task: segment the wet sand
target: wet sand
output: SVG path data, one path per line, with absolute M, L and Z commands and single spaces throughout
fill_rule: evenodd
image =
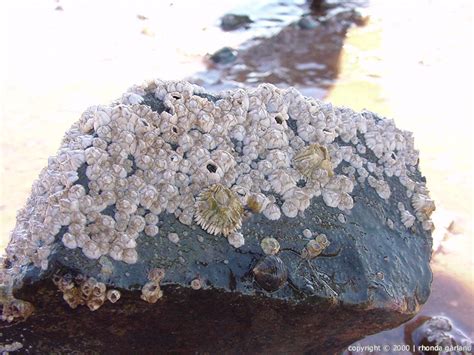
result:
M 63 134 L 88 106 L 113 100 L 130 85 L 152 77 L 168 79 L 194 78 L 210 88 L 268 81 L 284 86 L 295 84 L 308 95 L 357 109 L 365 108 L 395 119 L 398 127 L 412 131 L 421 156 L 421 167 L 437 205 L 434 217 L 437 228 L 434 234 L 435 248 L 432 265 L 434 276 L 432 296 L 419 315 L 446 315 L 473 340 L 474 328 L 470 319 L 474 318 L 473 209 L 472 184 L 474 165 L 472 135 L 473 56 L 472 3 L 467 0 L 449 2 L 421 0 L 415 3 L 407 0 L 394 2 L 372 1 L 364 11 L 370 17 L 366 27 L 350 27 L 347 37 L 331 27 L 325 29 L 336 36 L 320 36 L 319 46 L 306 46 L 312 39 L 311 32 L 299 32 L 292 27 L 277 31 L 305 11 L 302 1 L 279 8 L 274 1 L 270 6 L 273 15 L 265 18 L 263 9 L 249 1 L 238 6 L 261 20 L 247 31 L 224 33 L 217 27 L 219 17 L 237 6 L 235 1 L 217 7 L 209 1 L 201 1 L 199 11 L 187 2 L 178 1 L 159 8 L 150 1 L 142 1 L 127 10 L 122 2 L 104 2 L 100 6 L 88 0 L 80 6 L 72 1 L 53 2 L 25 1 L 0 4 L 1 42 L 6 54 L 0 58 L 1 77 L 0 176 L 0 249 L 7 245 L 9 231 L 14 227 L 16 211 L 24 205 L 33 181 L 47 162 L 47 157 L 56 151 Z M 265 37 L 260 52 L 242 51 L 240 66 L 206 69 L 203 56 L 225 45 L 237 46 L 247 39 Z M 396 345 L 405 341 L 402 327 L 367 338 L 361 343 L 372 344 L 388 342 Z M 290 52 L 284 41 L 295 43 L 296 50 Z M 181 18 L 182 29 L 169 19 Z M 194 20 L 186 22 L 185 13 Z M 64 10 L 54 10 L 59 4 Z M 272 16 L 280 21 L 271 21 Z
M 472 183 L 473 179 L 473 144 L 472 140 L 473 96 L 473 60 L 472 5 L 467 1 L 456 1 L 449 5 L 438 1 L 420 1 L 414 6 L 413 2 L 401 1 L 389 4 L 375 1 L 368 10 L 371 18 L 367 26 L 353 28 L 348 34 L 341 57 L 341 70 L 337 80 L 325 99 L 335 104 L 348 106 L 357 109 L 366 108 L 395 119 L 397 126 L 414 132 L 416 146 L 420 151 L 421 170 L 427 179 L 427 184 L 438 207 L 433 216 L 436 227 L 434 234 L 434 252 L 432 262 L 434 277 L 431 296 L 415 320 L 423 316 L 443 315 L 447 317 L 470 338 L 474 340 L 474 310 L 473 207 Z M 385 332 L 366 338 L 361 344 L 404 344 L 404 325 L 394 330 Z

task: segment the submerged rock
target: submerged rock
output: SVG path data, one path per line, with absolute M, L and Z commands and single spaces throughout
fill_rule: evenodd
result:
M 222 30 L 227 31 L 232 31 L 241 28 L 247 28 L 252 21 L 249 16 L 245 15 L 231 14 L 225 14 L 221 19 L 221 26 Z
M 435 317 L 422 317 L 412 324 L 409 324 L 411 328 L 418 325 L 415 329 L 410 329 L 411 336 L 409 340 L 411 345 L 420 353 L 425 354 L 437 353 L 463 354 L 471 354 L 473 349 L 474 344 L 472 340 L 470 339 L 452 324 L 450 320 L 444 317 L 437 316 Z
M 210 58 L 214 63 L 219 64 L 228 64 L 236 60 L 237 56 L 237 52 L 236 50 L 229 47 L 225 47 L 221 49 L 220 49 L 210 56 Z
M 411 133 L 397 129 L 393 122 L 368 111 L 358 113 L 303 96 L 293 88 L 281 90 L 271 85 L 212 94 L 186 82 L 167 82 L 156 80 L 132 88 L 112 105 L 90 107 L 65 135 L 57 155 L 50 158 L 34 185 L 26 206 L 19 213 L 0 272 L 3 344 L 18 344 L 34 352 L 266 352 L 317 353 L 338 351 L 364 336 L 396 326 L 413 317 L 430 293 L 431 216 L 434 206 L 418 167 L 418 156 Z M 407 225 L 405 214 L 414 216 Z
M 319 22 L 310 16 L 303 16 L 298 20 L 297 25 L 302 29 L 314 29 L 319 26 Z

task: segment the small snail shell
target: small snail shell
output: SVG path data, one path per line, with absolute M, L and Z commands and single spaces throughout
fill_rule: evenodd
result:
M 257 264 L 253 269 L 254 276 L 256 281 L 260 287 L 269 292 L 273 292 L 278 290 L 286 283 L 288 276 L 288 272 L 286 267 L 282 260 L 278 257 L 274 255 L 269 255 L 260 260 Z

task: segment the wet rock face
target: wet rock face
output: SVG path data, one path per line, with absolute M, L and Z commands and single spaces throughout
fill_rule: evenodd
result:
M 413 317 L 430 294 L 431 214 L 434 207 L 418 168 L 418 158 L 410 133 L 397 129 L 392 122 L 369 112 L 358 113 L 306 98 L 293 89 L 280 90 L 271 85 L 214 94 L 185 82 L 154 81 L 132 88 L 112 105 L 91 107 L 66 134 L 58 154 L 52 157 L 33 187 L 27 206 L 20 211 L 0 274 L 3 344 L 20 344 L 31 352 L 69 351 L 206 352 L 267 352 L 318 353 L 339 350 L 365 336 L 395 326 Z

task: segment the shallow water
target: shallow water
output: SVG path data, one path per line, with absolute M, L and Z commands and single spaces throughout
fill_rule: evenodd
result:
M 473 145 L 472 141 L 473 47 L 472 1 L 458 0 L 447 3 L 440 0 L 398 1 L 372 1 L 365 7 L 362 2 L 348 2 L 319 16 L 320 23 L 315 29 L 303 30 L 291 24 L 308 11 L 304 1 L 188 1 L 158 2 L 143 0 L 130 4 L 123 1 L 22 1 L 0 3 L 1 44 L 5 54 L 0 57 L 1 98 L 0 211 L 0 249 L 6 245 L 9 231 L 14 227 L 16 211 L 24 205 L 33 181 L 47 162 L 47 157 L 56 151 L 63 133 L 77 119 L 87 106 L 111 101 L 132 84 L 153 77 L 172 79 L 188 78 L 212 90 L 271 82 L 283 87 L 293 84 L 305 94 L 357 109 L 365 108 L 395 119 L 398 127 L 413 131 L 421 156 L 421 167 L 437 205 L 434 217 L 437 228 L 434 235 L 435 251 L 432 264 L 434 275 L 432 295 L 419 315 L 447 315 L 469 338 L 474 339 L 474 269 L 472 253 L 473 207 L 472 189 Z M 220 16 L 227 12 L 247 14 L 255 21 L 247 31 L 223 32 L 218 27 Z M 202 58 L 224 46 L 240 48 L 236 63 L 227 66 L 213 65 Z M 363 339 L 360 344 L 401 344 L 405 342 L 404 326 Z M 342 17 L 355 7 L 369 20 L 365 26 L 343 26 Z M 348 17 L 349 22 L 361 20 Z

